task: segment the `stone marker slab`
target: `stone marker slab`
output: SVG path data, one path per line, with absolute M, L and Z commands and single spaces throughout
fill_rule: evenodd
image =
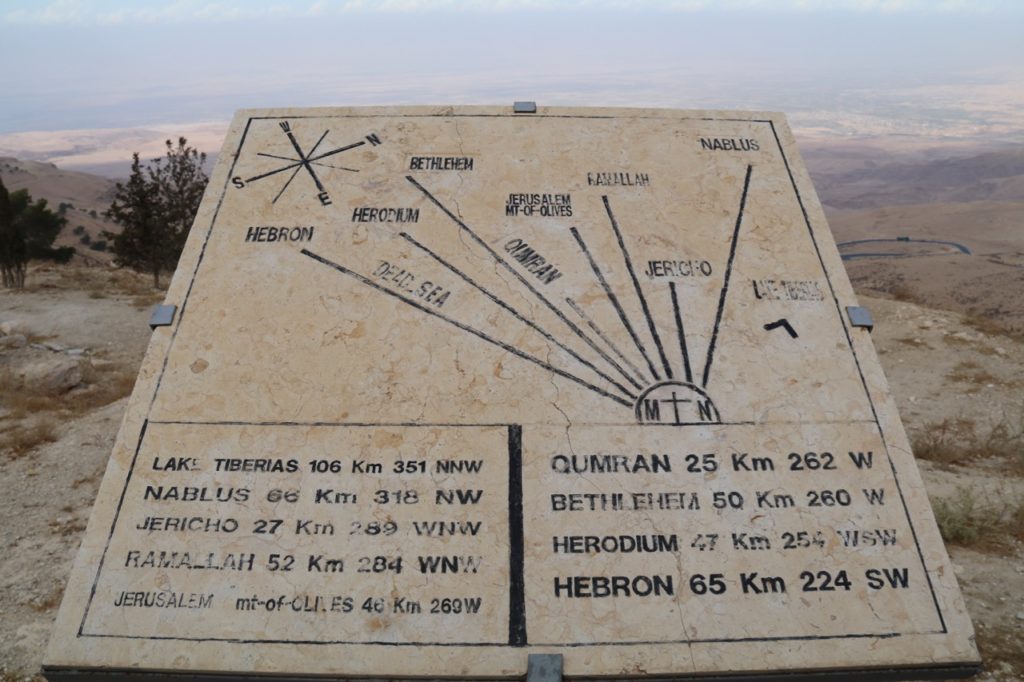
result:
M 236 115 L 167 296 L 178 315 L 155 330 L 63 601 L 44 667 L 53 679 L 121 672 L 230 676 L 523 677 L 530 654 L 562 654 L 567 677 L 866 676 L 967 675 L 979 664 L 970 622 L 867 328 L 852 325 L 845 312 L 857 303 L 784 117 L 777 114 L 659 110 L 540 108 L 520 115 L 510 107 L 257 110 Z

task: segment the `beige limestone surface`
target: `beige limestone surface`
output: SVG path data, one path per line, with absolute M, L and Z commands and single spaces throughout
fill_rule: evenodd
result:
M 523 676 L 529 653 L 562 653 L 566 675 L 628 677 L 970 667 L 978 662 L 971 626 L 867 329 L 852 326 L 845 308 L 857 304 L 785 119 L 779 114 L 664 110 L 459 108 L 245 110 L 236 115 L 166 299 L 178 309 L 172 324 L 155 330 L 60 611 L 46 660 L 48 672 L 112 670 L 237 674 L 469 678 Z

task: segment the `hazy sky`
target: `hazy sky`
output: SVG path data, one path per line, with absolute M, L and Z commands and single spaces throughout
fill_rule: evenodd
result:
M 545 104 L 705 106 L 809 110 L 864 103 L 864 92 L 895 92 L 956 84 L 997 85 L 1024 69 L 1024 2 L 1013 0 L 936 1 L 918 0 L 675 0 L 476 1 L 472 0 L 325 0 L 288 3 L 277 0 L 223 0 L 219 2 L 99 0 L 0 0 L 0 133 L 81 128 L 108 128 L 227 119 L 242 107 L 391 103 L 501 103 L 530 98 Z M 874 107 L 900 106 L 899 96 L 887 95 Z

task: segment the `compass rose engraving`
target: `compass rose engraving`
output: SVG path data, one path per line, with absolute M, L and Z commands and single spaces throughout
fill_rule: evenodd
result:
M 304 151 L 289 122 L 282 121 L 278 124 L 294 150 L 295 156 L 288 156 L 263 152 L 257 152 L 258 156 L 279 160 L 286 164 L 266 172 L 244 179 L 240 176 L 232 177 L 232 183 L 239 189 L 244 188 L 249 183 L 292 171 L 271 201 L 275 204 L 302 171 L 307 173 L 318 191 L 317 198 L 324 207 L 332 203 L 330 195 L 317 173 L 315 168 L 323 168 L 358 173 L 358 169 L 325 162 L 328 158 L 367 144 L 376 146 L 382 143 L 376 134 L 367 135 L 365 139 L 327 151 L 317 153 L 329 133 L 329 129 L 323 132 L 309 151 Z

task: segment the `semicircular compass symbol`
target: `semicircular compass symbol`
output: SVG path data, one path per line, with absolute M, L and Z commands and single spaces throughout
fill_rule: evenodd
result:
M 362 140 L 325 151 L 319 150 L 330 131 L 326 129 L 308 151 L 304 150 L 288 121 L 280 121 L 279 125 L 294 151 L 294 155 L 273 154 L 259 151 L 256 155 L 285 162 L 277 168 L 244 179 L 240 176 L 233 177 L 232 182 L 239 190 L 252 182 L 284 174 L 290 172 L 283 184 L 273 198 L 271 203 L 276 203 L 300 173 L 306 172 L 318 191 L 317 198 L 324 207 L 332 203 L 330 195 L 317 172 L 316 168 L 358 173 L 358 169 L 340 165 L 332 157 L 367 144 L 374 146 L 382 144 L 380 138 L 375 134 L 368 135 Z

